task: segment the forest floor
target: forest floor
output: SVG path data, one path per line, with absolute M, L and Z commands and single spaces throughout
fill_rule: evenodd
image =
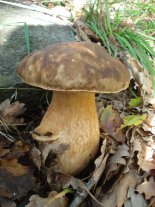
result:
M 20 207 L 24 206 L 31 207 L 94 207 L 102 206 L 107 207 L 155 207 L 155 106 L 154 89 L 151 72 L 148 72 L 142 64 L 128 52 L 120 48 L 114 56 L 120 59 L 126 66 L 130 73 L 130 86 L 125 90 L 116 94 L 96 94 L 96 101 L 98 116 L 100 127 L 100 148 L 95 161 L 76 177 L 64 174 L 63 172 L 50 172 L 43 167 L 41 161 L 41 157 L 37 142 L 32 139 L 31 133 L 40 122 L 47 109 L 50 100 L 41 101 L 37 109 L 31 110 L 25 104 L 10 98 L 0 103 L 0 202 L 0 207 Z M 89 23 L 90 17 L 86 19 L 85 14 L 82 9 L 85 5 L 77 7 L 70 1 L 57 1 L 53 2 L 36 0 L 23 1 L 19 0 L 14 2 L 29 5 L 33 4 L 50 9 L 56 8 L 59 9 L 65 8 L 67 12 L 72 12 L 71 25 L 77 41 L 88 41 L 103 45 L 102 37 L 91 28 Z M 134 27 L 134 22 L 128 18 L 121 23 L 127 27 Z M 117 46 L 119 42 L 111 37 L 111 41 Z M 114 12 L 120 3 L 116 4 L 111 11 Z M 109 53 L 108 44 L 106 48 Z M 154 39 L 154 33 L 151 34 Z M 87 10 L 89 5 L 86 5 Z M 150 18 L 153 18 L 150 14 Z

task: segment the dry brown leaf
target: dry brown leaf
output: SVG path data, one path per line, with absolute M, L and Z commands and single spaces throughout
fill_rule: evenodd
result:
M 75 30 L 77 33 L 79 40 L 91 42 L 91 39 L 95 40 L 95 42 L 99 42 L 99 39 L 95 33 L 91 30 L 90 29 L 82 19 L 78 18 L 79 19 L 74 20 L 74 26 Z
M 152 203 L 151 207 L 155 207 L 155 197 L 152 202 Z
M 123 205 L 127 198 L 127 193 L 129 188 L 134 188 L 136 184 L 138 177 L 135 172 L 133 174 L 133 171 L 128 172 L 127 174 L 123 175 L 119 183 L 119 187 L 118 185 L 116 186 L 117 198 L 117 207 L 121 207 Z
M 102 144 L 101 151 L 101 155 L 96 159 L 94 163 L 95 163 L 95 169 L 93 173 L 91 179 L 93 183 L 94 181 L 94 185 L 98 185 L 97 184 L 101 177 L 104 172 L 106 166 L 107 160 L 109 156 L 110 152 L 106 152 L 107 139 L 104 139 Z
M 112 105 L 114 109 L 115 109 L 119 112 L 122 112 L 125 108 L 126 100 L 128 99 L 128 95 L 129 94 L 125 93 L 125 91 L 122 91 L 118 93 L 108 94 L 98 94 L 100 95 L 96 98 L 97 100 L 97 105 L 99 101 L 101 103 L 100 107 L 105 105 L 101 104 L 105 102 L 106 104 L 107 102 L 111 105 Z
M 138 62 L 139 61 L 137 61 L 128 54 L 127 55 L 127 63 L 128 67 L 130 70 L 132 76 L 141 89 L 142 95 L 144 95 L 146 93 L 151 95 L 153 94 L 153 90 L 152 79 L 150 75 L 147 70 L 144 69 Z
M 145 120 L 145 122 L 143 122 L 142 127 L 145 131 L 148 131 L 152 133 L 153 134 L 155 134 L 155 112 L 152 110 L 147 110 L 147 116 Z
M 100 118 L 99 116 L 100 123 L 100 127 L 105 133 L 109 133 L 110 134 L 116 132 L 116 130 L 120 127 L 121 123 L 121 118 L 119 117 L 119 113 L 117 111 L 113 110 L 111 105 L 106 106 L 108 107 L 102 109 L 102 112 L 100 112 Z
M 57 191 L 59 191 L 65 188 L 67 188 L 71 186 L 72 186 L 72 188 L 76 190 L 81 189 L 83 189 L 83 183 L 78 179 L 70 175 L 66 174 L 65 174 L 62 172 L 57 172 L 51 171 L 49 173 L 48 172 L 47 181 L 52 188 L 53 189 Z
M 66 198 L 65 197 L 65 196 L 60 197 L 58 198 L 54 198 L 58 193 L 56 191 L 52 191 L 48 196 L 48 198 L 42 198 L 38 195 L 32 195 L 29 200 L 30 200 L 29 204 L 28 204 L 24 207 L 67 207 L 68 202 Z
M 58 144 L 60 143 L 56 143 L 50 142 L 52 143 L 44 142 L 40 142 L 39 145 L 39 149 L 41 152 L 42 165 L 46 165 L 46 167 L 51 168 L 53 170 L 58 171 L 59 169 L 58 165 L 56 164 L 57 162 L 57 160 L 62 153 L 63 153 L 68 149 L 69 145 L 64 143 Z M 47 163 L 47 159 L 48 161 L 48 166 Z M 60 135 L 59 136 L 60 138 Z
M 32 189 L 33 185 L 33 170 L 29 168 L 31 167 L 25 166 L 23 165 L 18 162 L 18 160 L 23 161 L 21 160 L 25 159 L 26 153 L 28 159 L 28 153 L 30 149 L 30 146 L 21 142 L 22 141 L 19 141 L 11 145 L 4 145 L 2 144 L 1 152 L 0 169 L 0 178 L 1 176 L 0 183 L 0 195 L 4 197 L 11 198 L 15 198 L 13 199 L 19 198 L 25 195 L 28 191 Z
M 8 148 L 9 150 L 7 154 L 6 152 L 4 157 L 3 155 L 3 158 L 8 159 L 16 159 L 21 158 L 19 157 L 26 155 L 24 154 L 30 150 L 30 146 L 29 145 L 24 143 L 20 141 L 16 141 L 18 142 L 15 142 L 12 146 Z
M 107 140 L 105 140 L 107 139 L 103 140 L 101 148 L 101 155 L 98 157 L 97 158 L 94 163 L 95 163 L 96 168 L 99 168 L 100 164 L 101 166 L 102 160 L 103 160 L 105 156 L 105 152 L 106 148 Z
M 120 23 L 120 26 L 124 28 L 125 27 L 126 28 L 127 27 L 131 29 L 134 29 L 134 25 L 135 27 L 133 20 L 130 18 L 128 18 L 124 20 Z
M 124 207 L 148 207 L 148 202 L 144 199 L 142 195 L 136 192 L 134 189 L 130 188 L 128 192 L 128 200 L 124 203 Z
M 25 195 L 29 190 L 32 190 L 33 186 L 33 172 L 28 166 L 24 166 L 18 163 L 17 159 L 12 159 L 8 160 L 2 159 L 0 161 L 0 178 L 1 176 L 0 183 L 0 196 L 8 198 L 12 198 L 16 199 L 21 197 Z
M 8 155 L 9 153 L 10 155 L 10 151 L 12 146 L 12 142 L 9 140 L 5 138 L 0 137 L 0 158 L 2 158 Z
M 3 148 L 5 149 L 0 148 L 0 157 L 2 157 L 9 153 L 10 149 L 7 149 Z
M 129 147 L 125 144 L 121 144 L 123 145 L 119 145 L 117 150 L 114 155 L 113 154 L 109 160 L 108 160 L 106 168 L 106 177 L 108 181 L 111 177 L 112 176 L 114 175 L 114 171 L 116 171 L 117 172 L 119 168 L 120 165 L 124 165 L 125 167 L 126 163 L 126 158 L 130 157 L 129 156 Z
M 40 170 L 41 166 L 41 154 L 40 150 L 35 147 L 32 148 L 30 154 L 31 152 L 31 157 L 36 167 Z
M 117 197 L 116 197 L 115 193 L 111 193 L 113 192 L 104 194 L 100 202 L 101 202 L 103 206 L 108 207 L 116 207 L 116 201 Z M 99 205 L 94 202 L 93 201 L 93 205 L 91 206 L 95 207 L 99 207 Z
M 155 145 L 153 144 L 150 145 L 152 146 L 148 146 L 146 142 L 137 138 L 137 139 L 134 140 L 133 147 L 134 151 L 137 151 L 138 152 L 137 156 L 138 160 L 138 164 L 141 169 L 147 172 L 148 172 L 153 169 L 155 169 L 155 164 L 154 155 Z
M 124 203 L 127 199 L 127 193 L 129 188 L 134 188 L 138 179 L 138 176 L 137 176 L 135 171 L 131 170 L 131 171 L 125 174 L 123 174 L 120 180 L 115 186 L 112 190 L 111 192 L 104 194 L 100 195 L 100 200 L 102 204 L 106 207 L 122 207 Z
M 115 139 L 120 142 L 124 142 L 125 140 L 125 135 L 123 133 L 122 129 L 120 129 L 121 123 L 122 123 L 121 118 L 119 112 L 113 109 L 111 105 L 109 105 L 105 108 L 101 107 L 98 111 L 99 116 L 100 128 L 104 133 L 108 133 L 110 135 Z
M 9 99 L 6 100 L 1 103 L 0 104 L 0 115 L 3 123 L 4 121 L 6 125 L 16 124 L 20 124 L 23 123 L 23 119 L 22 118 L 18 118 L 18 116 L 19 116 L 25 112 L 26 111 L 25 104 L 23 103 L 18 102 L 20 101 L 16 101 L 12 103 L 11 104 Z
M 81 20 L 77 19 L 78 20 L 74 21 L 74 26 L 75 30 L 77 33 L 78 39 L 82 41 L 86 41 L 91 42 L 90 38 L 88 36 L 84 30 L 85 26 L 86 27 L 85 23 Z
M 144 144 L 143 143 L 143 147 L 141 144 L 142 149 L 141 147 L 141 151 L 139 151 L 137 156 L 138 158 L 138 164 L 141 169 L 147 172 L 149 172 L 151 170 L 155 169 L 155 160 L 153 159 L 154 149 L 153 151 L 152 147 L 149 147 Z
M 140 90 L 141 95 L 143 98 L 144 105 L 146 105 L 150 104 L 155 105 L 155 101 L 153 89 L 153 85 L 152 78 L 148 71 L 143 68 L 134 58 L 132 58 L 130 54 L 127 54 L 127 65 L 131 75 L 135 81 Z
M 150 199 L 151 197 L 155 197 L 155 182 L 153 177 L 150 177 L 148 182 L 146 179 L 144 182 L 137 186 L 137 188 L 138 192 L 142 194 L 143 192 L 145 195 L 145 199 Z

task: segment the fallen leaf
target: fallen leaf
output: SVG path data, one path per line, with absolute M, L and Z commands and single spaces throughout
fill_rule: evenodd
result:
M 107 133 L 113 137 L 115 139 L 120 142 L 124 142 L 125 140 L 125 136 L 120 128 L 121 124 L 121 120 L 119 112 L 113 109 L 111 105 L 109 105 L 105 108 L 101 107 L 98 112 L 99 114 L 99 120 L 101 132 Z
M 3 154 L 3 159 L 9 159 L 7 160 L 12 159 L 17 159 L 25 155 L 25 153 L 29 152 L 30 148 L 31 147 L 27 144 L 20 141 L 18 141 L 13 144 L 13 145 L 6 149 L 6 148 L 3 149 L 10 150 L 6 153 L 5 154 L 4 156 Z
M 78 190 L 83 189 L 84 184 L 79 179 L 72 176 L 64 173 L 62 172 L 56 172 L 52 171 L 48 173 L 47 181 L 49 184 L 54 190 L 59 191 L 65 188 L 69 188 L 71 185 L 74 190 Z
M 115 193 L 107 193 L 104 195 L 103 196 L 100 202 L 101 202 L 103 206 L 108 207 L 116 207 L 116 201 L 117 197 L 116 197 Z M 94 202 L 93 207 L 96 207 L 96 203 L 95 204 Z M 97 207 L 99 206 L 98 204 Z
M 151 197 L 155 197 L 155 182 L 153 177 L 150 177 L 148 182 L 146 179 L 144 182 L 137 186 L 137 188 L 138 192 L 142 194 L 143 192 L 145 195 L 145 199 L 147 199 L 147 200 L 151 198 Z
M 120 165 L 124 165 L 125 167 L 126 163 L 126 158 L 128 158 L 130 154 L 129 153 L 129 147 L 125 144 L 121 144 L 123 145 L 119 145 L 117 150 L 110 158 L 107 163 L 106 168 L 106 173 L 105 171 L 106 177 L 104 177 L 108 180 L 112 177 L 110 176 L 114 176 L 113 170 L 114 171 L 116 171 L 117 172 L 119 168 Z
M 131 99 L 129 103 L 129 107 L 132 108 L 140 106 L 142 103 L 142 97 L 138 97 Z
M 127 28 L 134 29 L 135 27 L 135 25 L 132 19 L 128 17 L 127 19 L 123 20 L 122 21 L 120 24 L 121 27 L 125 28 L 129 27 Z
M 41 154 L 40 150 L 35 147 L 34 146 L 31 150 L 30 155 L 31 153 L 31 157 L 33 161 L 33 162 L 38 169 L 40 170 L 41 166 Z
M 144 130 L 150 132 L 154 135 L 155 133 L 155 112 L 152 110 L 147 110 L 147 115 L 145 121 L 144 123 L 143 121 L 142 127 Z
M 79 18 L 73 21 L 75 22 L 73 24 L 75 25 L 73 25 L 75 29 L 80 40 L 87 41 L 91 42 L 91 39 L 95 40 L 95 42 L 99 42 L 99 38 L 97 36 L 86 24 L 81 18 Z
M 56 196 L 59 194 L 55 191 L 53 191 L 49 193 L 48 198 L 43 198 L 38 195 L 32 195 L 29 200 L 30 200 L 29 204 L 28 204 L 24 207 L 67 207 L 68 203 L 68 202 L 67 198 L 63 195 L 63 196 L 57 198 Z
M 96 167 L 96 168 L 100 168 L 98 167 L 101 165 L 102 161 L 103 160 L 105 156 L 105 153 L 107 141 L 106 139 L 104 140 L 103 140 L 101 148 L 101 155 L 99 157 L 98 156 L 94 162 Z
M 115 192 L 117 195 L 117 207 L 122 207 L 125 202 L 127 199 L 127 193 L 129 188 L 134 188 L 136 184 L 136 177 L 139 177 L 134 173 L 132 173 L 132 171 L 129 172 L 123 175 L 118 184 L 117 186 L 116 184 Z
M 102 103 L 106 103 L 99 106 L 101 107 L 102 106 L 103 106 L 108 103 L 108 105 L 112 105 L 114 109 L 118 111 L 118 112 L 122 112 L 125 109 L 126 101 L 128 98 L 129 100 L 128 93 L 125 93 L 125 91 L 122 91 L 118 93 L 108 94 L 99 94 L 97 98 L 96 96 L 97 103 L 98 105 L 98 102 Z
M 132 58 L 130 54 L 127 54 L 127 62 L 128 68 L 130 71 L 135 81 L 139 86 L 141 89 L 140 91 L 142 96 L 145 100 L 145 94 L 149 94 L 151 97 L 153 94 L 153 87 L 152 78 L 148 71 L 143 68 L 138 61 L 137 61 L 133 58 Z
M 8 154 L 10 151 L 12 144 L 12 142 L 8 139 L 4 138 L 6 137 L 1 137 L 0 135 L 0 158 L 1 158 Z
M 4 149 L 6 148 L 2 149 L 4 148 L 0 148 L 0 157 L 2 157 L 9 153 L 10 151 L 10 149 Z
M 53 170 L 58 171 L 59 168 L 56 163 L 57 163 L 57 159 L 59 159 L 59 156 L 63 153 L 69 148 L 69 144 L 61 143 L 62 144 L 56 143 L 50 142 L 52 143 L 44 142 L 40 142 L 39 145 L 39 150 L 41 151 L 42 165 L 43 165 L 50 169 L 51 168 Z
M 107 140 L 106 139 L 104 140 L 103 141 L 101 149 L 101 155 L 98 157 L 97 158 L 94 163 L 95 165 L 95 169 L 92 175 L 90 180 L 92 181 L 90 182 L 95 184 L 93 185 L 97 185 L 97 184 L 101 177 L 104 172 L 106 166 L 107 160 L 109 157 L 110 151 L 109 153 L 107 149 L 106 151 Z
M 113 119 L 114 115 L 113 112 L 112 107 L 113 106 L 109 105 L 107 107 L 103 109 L 101 114 L 100 115 L 100 119 L 103 124 L 109 117 L 110 120 Z
M 33 179 L 33 171 L 28 166 L 24 166 L 19 163 L 18 163 L 17 159 L 12 159 L 8 160 L 2 159 L 0 161 L 0 178 L 1 176 L 0 183 L 0 196 L 7 198 L 10 198 L 15 199 L 20 198 L 25 195 L 26 195 L 28 191 L 32 190 L 34 184 Z
M 2 179 L 1 181 L 0 179 L 0 195 L 4 197 L 11 198 L 18 198 L 21 196 L 25 195 L 33 186 L 33 171 L 30 167 L 22 165 L 23 164 L 18 163 L 18 160 L 23 161 L 28 161 L 28 153 L 30 149 L 30 146 L 20 141 L 18 141 L 11 145 L 7 146 L 4 145 L 2 149 L 1 147 L 0 153 L 1 151 L 0 170 L 0 175 Z M 24 181 L 25 179 L 25 183 L 21 183 Z
M 148 206 L 148 202 L 144 199 L 142 195 L 136 192 L 134 189 L 130 188 L 128 192 L 128 197 L 129 199 L 124 203 L 124 207 L 146 207 Z
M 137 126 L 141 124 L 142 122 L 143 124 L 143 122 L 146 118 L 146 114 L 141 114 L 143 115 L 133 115 L 125 116 L 123 122 L 124 122 L 121 126 L 121 128 L 123 128 L 131 126 Z
M 152 202 L 152 203 L 151 207 L 155 207 L 155 197 Z
M 127 173 L 122 175 L 121 179 L 117 182 L 113 189 L 109 192 L 104 194 L 100 194 L 99 199 L 99 201 L 104 205 L 102 206 L 109 207 L 122 207 L 125 202 L 127 199 L 128 189 L 130 188 L 134 188 L 136 185 L 137 181 L 139 178 L 136 171 L 131 170 L 131 171 Z
M 12 103 L 11 103 L 9 99 L 8 99 L 4 101 L 0 104 L 0 111 L 1 119 L 2 119 L 1 121 L 5 123 L 3 124 L 10 125 L 14 124 L 15 125 L 23 123 L 23 118 L 18 118 L 18 116 L 19 116 L 25 112 L 26 111 L 25 104 L 23 103 L 18 102 L 20 101 L 16 101 Z
M 74 21 L 74 27 L 77 33 L 79 39 L 85 41 L 91 42 L 90 38 L 88 36 L 84 30 L 85 27 L 86 29 L 86 27 L 85 23 L 81 20 L 77 19 L 78 20 Z
M 137 155 L 138 161 L 137 163 L 142 170 L 148 172 L 153 169 L 155 169 L 155 161 L 153 157 L 154 153 L 154 150 L 155 144 L 151 144 L 151 146 L 148 146 L 146 142 L 142 140 L 138 139 L 135 139 L 133 143 L 133 147 L 134 151 L 137 151 Z

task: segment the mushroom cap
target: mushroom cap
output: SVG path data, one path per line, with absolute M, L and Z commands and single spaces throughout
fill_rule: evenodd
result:
M 17 74 L 28 84 L 50 90 L 61 91 L 84 91 L 98 93 L 111 93 L 118 92 L 128 87 L 130 80 L 130 75 L 126 67 L 119 60 L 114 58 L 109 55 L 103 47 L 97 44 L 88 42 L 69 42 L 65 43 L 61 43 L 53 44 L 41 50 L 32 53 L 24 58 L 19 65 L 17 69 Z

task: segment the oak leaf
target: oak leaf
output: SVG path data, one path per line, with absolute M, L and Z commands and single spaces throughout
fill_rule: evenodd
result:
M 150 199 L 150 198 L 155 196 L 155 182 L 153 177 L 150 177 L 149 181 L 145 180 L 144 182 L 137 186 L 137 188 L 138 192 L 142 194 L 143 192 L 145 195 L 145 199 Z

